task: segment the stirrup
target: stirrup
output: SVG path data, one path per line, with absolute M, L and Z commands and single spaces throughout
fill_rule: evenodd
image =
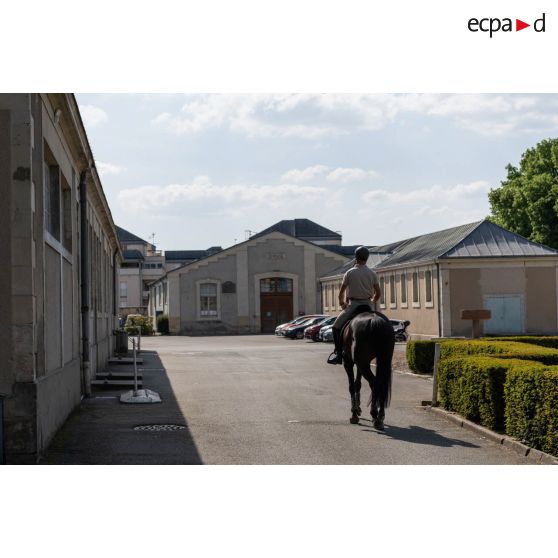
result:
M 334 351 L 329 356 L 326 363 L 335 365 L 338 364 L 342 364 L 342 356 Z

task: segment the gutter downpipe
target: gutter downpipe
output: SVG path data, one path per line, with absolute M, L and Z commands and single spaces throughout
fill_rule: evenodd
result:
M 91 385 L 89 339 L 90 320 L 89 311 L 89 281 L 88 266 L 89 260 L 87 234 L 87 170 L 81 172 L 79 188 L 80 194 L 80 249 L 81 295 L 82 341 L 82 378 L 84 390 L 84 394 L 87 398 L 91 396 Z
M 440 265 L 438 261 L 436 261 L 437 275 L 438 287 L 437 291 L 438 291 L 438 329 L 439 330 L 438 337 L 441 338 L 442 336 L 442 319 L 441 296 L 441 290 L 442 288 L 440 272 Z

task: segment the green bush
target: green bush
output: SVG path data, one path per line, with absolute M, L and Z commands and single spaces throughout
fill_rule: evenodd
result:
M 460 341 L 444 341 L 441 345 L 440 353 L 442 358 L 450 358 L 455 356 L 474 355 L 487 355 L 496 356 L 499 358 L 507 358 L 538 361 L 548 365 L 553 365 L 558 364 L 558 350 L 546 347 L 531 345 L 521 342 L 510 341 L 484 340 L 465 340 Z
M 124 328 L 129 334 L 133 335 L 137 334 L 138 327 L 142 328 L 141 329 L 141 335 L 153 335 L 153 327 L 151 319 L 149 317 L 137 314 L 132 314 L 128 316 Z
M 169 320 L 167 315 L 163 314 L 162 314 L 158 316 L 157 317 L 157 331 L 162 334 L 165 335 L 169 334 Z
M 503 337 L 485 338 L 486 340 L 491 341 L 508 341 L 524 343 L 555 349 L 558 349 L 558 336 L 515 336 L 511 337 Z
M 406 349 L 406 357 L 409 368 L 413 371 L 419 373 L 432 373 L 433 369 L 434 353 L 435 341 L 428 340 L 416 341 L 411 340 L 407 342 Z
M 525 365 L 524 361 L 509 359 L 502 359 L 476 355 L 447 358 L 440 361 L 438 368 L 438 393 L 440 404 L 447 409 L 456 412 L 465 418 L 471 420 L 491 429 L 503 428 L 505 412 L 504 393 L 504 387 L 507 371 L 514 366 Z
M 525 367 L 509 370 L 506 381 L 504 394 L 506 402 L 505 416 L 506 424 L 506 433 L 526 442 L 530 446 L 558 456 L 558 367 L 545 367 L 529 363 L 529 368 Z

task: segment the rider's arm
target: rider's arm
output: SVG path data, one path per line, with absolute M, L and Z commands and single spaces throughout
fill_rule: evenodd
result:
M 338 297 L 339 301 L 339 306 L 343 308 L 345 304 L 346 305 L 345 297 L 345 293 L 347 288 L 347 285 L 343 283 L 340 288 Z
M 374 292 L 373 299 L 372 297 L 372 302 L 374 302 L 378 301 L 381 297 L 381 291 L 380 287 L 378 283 L 375 283 L 373 286 Z

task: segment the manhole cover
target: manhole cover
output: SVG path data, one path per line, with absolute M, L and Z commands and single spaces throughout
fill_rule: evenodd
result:
M 134 427 L 134 430 L 139 431 L 153 431 L 157 432 L 164 431 L 174 431 L 183 430 L 187 428 L 183 425 L 163 424 L 155 424 L 153 425 L 142 425 Z

